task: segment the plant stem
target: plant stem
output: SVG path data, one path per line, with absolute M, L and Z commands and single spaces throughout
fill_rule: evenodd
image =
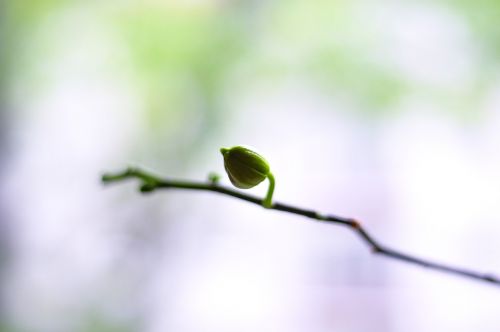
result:
M 216 181 L 204 182 L 172 180 L 162 178 L 137 168 L 127 168 L 126 170 L 118 173 L 105 174 L 101 177 L 103 183 L 119 182 L 131 178 L 136 178 L 142 182 L 139 188 L 141 192 L 151 192 L 157 189 L 181 189 L 210 191 L 220 193 L 274 210 L 286 212 L 303 216 L 319 221 L 342 225 L 348 227 L 359 235 L 364 242 L 366 243 L 373 253 L 388 257 L 397 260 L 422 266 L 427 268 L 474 279 L 480 281 L 487 282 L 496 286 L 500 286 L 500 279 L 493 275 L 480 273 L 464 268 L 454 267 L 409 255 L 393 249 L 380 245 L 361 225 L 357 220 L 333 215 L 323 215 L 313 210 L 305 209 L 277 202 L 272 205 L 270 201 L 274 187 L 274 179 L 270 173 L 269 180 L 271 184 L 265 199 L 242 193 L 238 191 L 222 186 L 218 185 Z
M 267 176 L 267 177 L 269 181 L 269 185 L 267 193 L 265 198 L 263 202 L 263 206 L 268 209 L 272 207 L 272 197 L 274 192 L 275 184 L 275 180 L 273 175 L 270 171 Z

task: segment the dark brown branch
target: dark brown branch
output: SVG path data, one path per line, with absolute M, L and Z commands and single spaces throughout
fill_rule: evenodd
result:
M 424 267 L 481 281 L 487 282 L 496 286 L 500 286 L 500 279 L 493 275 L 480 273 L 462 268 L 454 267 L 405 254 L 399 251 L 391 249 L 381 245 L 363 228 L 359 222 L 353 219 L 341 217 L 333 215 L 323 215 L 313 210 L 304 209 L 286 204 L 275 202 L 269 209 L 292 213 L 313 219 L 319 221 L 333 223 L 343 225 L 348 227 L 358 234 L 374 253 L 405 262 L 419 265 Z M 102 181 L 105 183 L 118 182 L 131 178 L 135 178 L 141 181 L 140 192 L 151 192 L 157 189 L 182 189 L 211 191 L 234 197 L 248 202 L 262 206 L 263 199 L 221 186 L 216 181 L 202 182 L 171 180 L 167 180 L 137 168 L 129 168 L 122 172 L 102 175 Z

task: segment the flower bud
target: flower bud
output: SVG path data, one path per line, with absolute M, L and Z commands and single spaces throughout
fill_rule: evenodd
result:
M 231 148 L 221 148 L 220 150 L 224 158 L 224 165 L 227 173 L 232 184 L 237 187 L 243 189 L 251 188 L 257 185 L 266 179 L 270 172 L 270 167 L 266 160 L 261 156 L 255 152 L 247 148 L 240 146 L 236 146 Z

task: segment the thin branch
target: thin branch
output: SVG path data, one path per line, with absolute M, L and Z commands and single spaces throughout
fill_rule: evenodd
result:
M 313 210 L 305 209 L 281 203 L 275 202 L 269 209 L 281 211 L 299 215 L 319 221 L 343 225 L 349 227 L 352 231 L 356 232 L 374 253 L 401 261 L 418 265 L 431 269 L 474 279 L 480 281 L 487 282 L 496 286 L 500 286 L 500 279 L 494 275 L 481 273 L 462 268 L 454 267 L 409 255 L 393 249 L 380 245 L 361 225 L 357 220 L 333 215 L 323 215 Z M 263 199 L 250 195 L 219 185 L 216 179 L 206 182 L 167 180 L 137 168 L 127 168 L 125 171 L 111 174 L 105 174 L 101 177 L 103 183 L 119 182 L 128 179 L 135 178 L 141 181 L 139 188 L 141 192 L 152 192 L 158 189 L 179 189 L 198 190 L 215 192 L 230 196 L 258 205 L 262 206 Z

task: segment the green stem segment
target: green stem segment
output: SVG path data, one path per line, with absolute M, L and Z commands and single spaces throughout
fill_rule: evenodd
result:
M 269 181 L 269 185 L 267 193 L 265 198 L 262 203 L 263 207 L 267 208 L 271 208 L 272 206 L 272 197 L 274 192 L 275 184 L 275 180 L 273 175 L 270 171 L 267 175 L 267 177 Z

